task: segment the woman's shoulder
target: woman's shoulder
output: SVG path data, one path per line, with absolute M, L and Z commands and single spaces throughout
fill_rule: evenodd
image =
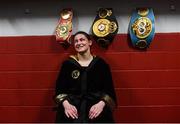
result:
M 72 55 L 68 56 L 67 58 L 62 61 L 62 65 L 67 65 L 71 64 L 72 59 L 76 58 Z
M 98 61 L 98 63 L 108 65 L 108 64 L 105 59 L 101 57 L 96 55 L 95 57 Z
M 65 65 L 70 66 L 68 65 L 72 64 L 75 65 L 73 64 L 77 65 L 78 61 L 77 63 L 78 59 L 77 55 L 69 55 L 68 58 L 63 61 L 63 65 Z M 93 53 L 93 57 L 94 61 L 93 59 L 94 63 L 96 63 L 102 65 L 108 65 L 108 64 L 104 58 L 98 55 L 94 55 Z
M 70 55 L 63 61 L 63 65 L 64 65 L 71 66 L 69 65 L 75 66 L 79 66 L 78 61 L 78 59 L 76 55 Z

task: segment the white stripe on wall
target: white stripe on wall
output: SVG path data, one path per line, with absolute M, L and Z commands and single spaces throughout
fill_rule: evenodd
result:
M 155 27 L 157 33 L 176 32 L 180 32 L 180 1 L 174 0 L 167 1 L 161 0 L 156 1 L 154 0 L 140 0 L 136 1 L 128 0 L 88 0 L 90 1 L 84 0 L 65 0 L 43 1 L 44 0 L 35 1 L 31 0 L 27 1 L 16 0 L 18 1 L 5 2 L 5 1 L 0 4 L 0 36 L 8 36 L 31 35 L 52 35 L 58 22 L 60 10 L 68 7 L 73 8 L 74 12 L 73 25 L 73 33 L 79 30 L 83 30 L 90 33 L 91 29 L 91 26 L 96 15 L 96 10 L 100 7 L 106 7 L 113 8 L 116 17 L 119 25 L 119 29 L 118 33 L 127 33 L 128 27 L 129 22 L 132 10 L 137 7 L 153 7 L 156 19 Z M 26 10 L 30 12 L 29 14 L 26 14 Z

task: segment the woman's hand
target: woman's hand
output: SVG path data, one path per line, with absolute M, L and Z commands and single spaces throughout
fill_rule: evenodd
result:
M 101 112 L 102 112 L 105 105 L 105 102 L 103 101 L 101 101 L 91 107 L 89 113 L 89 118 L 92 119 L 93 119 L 99 116 Z
M 68 102 L 66 99 L 65 101 L 62 102 L 64 103 L 62 103 L 65 110 L 65 113 L 68 118 L 71 117 L 73 119 L 77 119 L 78 117 L 78 113 L 76 107 Z

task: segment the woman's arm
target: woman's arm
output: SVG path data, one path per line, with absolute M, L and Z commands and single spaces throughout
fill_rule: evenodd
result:
M 68 96 L 67 91 L 67 85 L 66 87 L 67 83 L 65 82 L 69 81 L 67 79 L 67 75 L 66 71 L 65 71 L 67 67 L 66 68 L 66 63 L 65 61 L 62 65 L 56 81 L 55 96 L 55 101 L 57 104 L 61 104 Z
M 103 87 L 104 85 L 103 90 L 103 94 L 101 98 L 101 100 L 102 100 L 112 109 L 114 109 L 117 105 L 116 95 L 113 82 L 112 77 L 111 71 L 109 65 L 105 63 L 103 71 Z
M 68 75 L 67 71 L 69 68 L 68 63 L 64 62 L 61 67 L 61 68 L 60 72 L 56 81 L 55 97 L 55 100 L 58 105 L 62 105 L 64 107 L 64 111 L 65 115 L 69 118 L 75 119 L 78 118 L 78 112 L 75 106 L 69 103 L 70 101 L 68 92 L 69 90 L 68 86 L 68 82 L 69 82 L 68 78 L 67 74 Z
M 93 105 L 90 109 L 89 114 L 89 118 L 92 119 L 98 117 L 103 110 L 106 105 L 112 110 L 114 109 L 117 104 L 116 101 L 116 96 L 114 88 L 113 83 L 111 72 L 108 64 L 107 64 L 103 61 L 104 62 L 99 65 L 100 66 L 99 70 L 100 69 L 99 75 L 101 78 L 101 80 L 100 80 L 102 88 L 99 93 L 98 92 L 100 98 L 99 102 Z

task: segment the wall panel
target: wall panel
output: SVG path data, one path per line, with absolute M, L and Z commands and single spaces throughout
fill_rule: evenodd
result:
M 118 101 L 118 107 L 115 111 L 115 118 L 117 122 L 180 122 L 179 118 L 180 110 L 180 100 L 178 99 L 180 96 L 180 49 L 180 33 L 157 33 L 152 43 L 148 49 L 144 51 L 135 49 L 131 45 L 127 34 L 119 34 L 116 36 L 114 41 L 107 50 L 101 48 L 94 42 L 92 49 L 93 53 L 102 57 L 109 63 L 112 73 Z M 0 81 L 1 85 L 0 90 L 0 116 L 1 114 L 0 122 L 54 122 L 55 114 L 53 110 L 55 104 L 53 101 L 55 83 L 61 64 L 65 58 L 74 53 L 72 46 L 66 50 L 56 42 L 54 36 L 48 35 L 46 36 L 29 36 L 7 37 L 0 37 Z

